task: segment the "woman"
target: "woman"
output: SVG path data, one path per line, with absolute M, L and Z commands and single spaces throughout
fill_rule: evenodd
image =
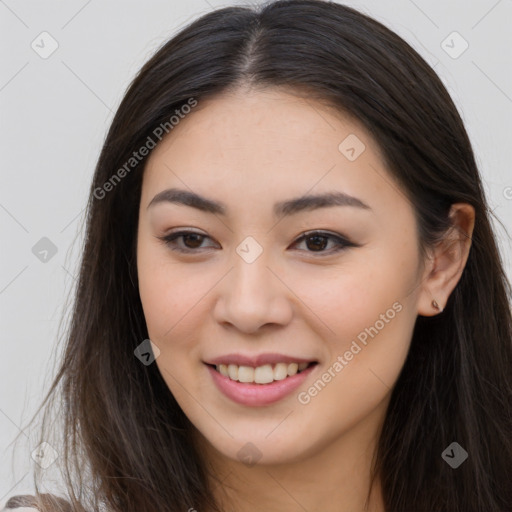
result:
M 512 328 L 510 292 L 490 222 L 490 214 L 468 136 L 452 100 L 436 74 L 408 44 L 384 26 L 351 8 L 319 0 L 277 1 L 258 10 L 236 7 L 210 12 L 180 32 L 141 68 L 117 111 L 100 156 L 91 187 L 87 231 L 72 321 L 62 365 L 43 405 L 48 411 L 62 391 L 63 439 L 58 441 L 72 510 L 203 511 L 490 511 L 511 510 L 512 433 L 510 376 Z M 49 440 L 47 414 L 40 442 Z M 59 508 L 33 502 L 40 510 Z

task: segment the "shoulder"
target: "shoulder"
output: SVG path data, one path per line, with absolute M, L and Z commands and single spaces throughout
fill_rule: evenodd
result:
M 35 495 L 18 495 L 10 497 L 3 505 L 0 505 L 0 512 L 8 512 L 12 511 L 19 512 L 73 512 L 70 503 L 58 496 L 50 494 L 41 494 L 39 501 Z

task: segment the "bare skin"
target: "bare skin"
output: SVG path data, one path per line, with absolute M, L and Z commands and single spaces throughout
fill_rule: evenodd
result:
M 358 122 L 317 103 L 277 89 L 238 91 L 200 102 L 153 151 L 145 169 L 139 215 L 137 258 L 140 293 L 150 337 L 161 353 L 155 361 L 172 393 L 197 430 L 195 440 L 216 477 L 211 476 L 215 494 L 226 511 L 286 511 L 363 512 L 370 483 L 371 462 L 392 389 L 407 356 L 416 317 L 440 314 L 432 305 L 433 298 L 443 308 L 460 277 L 468 256 L 475 215 L 472 206 L 458 203 L 451 208 L 454 227 L 424 261 L 420 257 L 413 207 L 385 168 L 376 143 Z M 230 353 L 253 355 L 272 352 L 318 361 L 302 386 L 282 399 L 265 407 L 237 404 L 218 390 L 204 361 Z M 303 196 L 339 191 L 361 200 L 368 208 L 348 205 L 321 207 L 278 218 L 271 213 L 275 203 Z M 225 204 L 226 215 L 204 212 L 190 206 L 163 201 L 148 205 L 159 192 L 171 188 L 182 189 Z M 249 264 L 236 249 L 250 235 L 263 251 Z M 385 511 L 378 478 L 366 509 L 372 512 Z M 167 246 L 159 237 L 187 229 L 204 237 L 180 237 Z M 356 139 L 340 151 L 339 145 L 352 133 L 365 145 L 364 151 L 350 151 Z M 322 238 L 298 240 L 305 232 L 320 230 Z M 351 242 L 337 252 L 336 234 Z M 326 386 L 310 391 L 319 378 Z M 239 454 L 249 452 L 250 463 Z

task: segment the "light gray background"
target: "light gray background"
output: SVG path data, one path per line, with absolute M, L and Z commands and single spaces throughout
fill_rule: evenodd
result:
M 22 425 L 30 418 L 53 377 L 57 329 L 67 298 L 74 286 L 82 234 L 83 214 L 92 173 L 107 129 L 130 79 L 159 46 L 192 19 L 220 6 L 237 5 L 209 0 L 100 1 L 96 0 L 50 1 L 0 0 L 1 67 L 0 86 L 2 156 L 1 160 L 0 217 L 2 241 L 0 283 L 1 330 L 0 445 L 0 507 L 8 496 L 32 491 L 31 460 L 34 433 L 24 432 L 17 446 L 15 465 L 11 469 L 12 441 Z M 379 20 L 402 36 L 432 65 L 452 94 L 470 135 L 485 184 L 491 208 L 512 233 L 511 121 L 512 117 L 512 0 L 451 1 L 403 0 L 364 0 L 346 2 Z M 30 46 L 45 30 L 58 42 L 58 49 L 45 60 Z M 454 30 L 470 45 L 458 58 L 452 58 L 441 45 Z M 42 237 L 49 237 L 59 251 L 44 264 L 32 253 L 32 248 Z M 509 277 L 512 273 L 511 244 L 499 226 L 498 232 Z M 451 37 L 443 44 L 452 46 L 452 54 L 462 49 L 463 40 Z

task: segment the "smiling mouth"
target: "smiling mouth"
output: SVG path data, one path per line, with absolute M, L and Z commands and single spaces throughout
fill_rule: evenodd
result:
M 227 365 L 223 364 L 214 365 L 212 364 L 208 365 L 217 371 L 217 372 L 233 381 L 251 384 L 269 384 L 275 381 L 280 381 L 298 374 L 312 366 L 317 364 L 317 362 L 302 362 L 300 363 L 278 363 L 273 365 L 267 364 L 261 366 L 255 367 L 232 364 Z

